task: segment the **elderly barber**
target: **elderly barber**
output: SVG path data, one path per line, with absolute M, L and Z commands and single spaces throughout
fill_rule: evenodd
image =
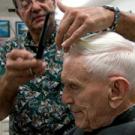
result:
M 28 32 L 20 37 L 6 42 L 0 47 L 0 107 L 0 120 L 4 119 L 8 114 L 10 117 L 10 124 L 9 131 L 10 135 L 57 135 L 55 134 L 62 135 L 74 126 L 74 121 L 69 109 L 61 101 L 61 93 L 63 90 L 63 86 L 61 82 L 60 75 L 62 68 L 62 56 L 58 53 L 57 48 L 55 41 L 56 30 L 55 13 L 55 8 L 56 4 L 54 0 L 13 0 L 14 5 L 16 9 L 16 12 L 23 21 L 24 21 L 28 28 Z M 44 51 L 41 59 L 37 59 L 34 57 L 37 53 L 39 43 L 40 39 L 40 35 L 43 28 L 44 22 L 47 18 L 48 12 L 51 12 L 48 23 L 49 27 L 48 33 L 50 33 L 49 36 L 45 37 L 47 40 L 46 44 L 42 44 L 47 47 Z

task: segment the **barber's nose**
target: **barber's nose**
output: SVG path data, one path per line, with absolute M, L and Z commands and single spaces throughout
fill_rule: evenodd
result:
M 33 0 L 31 4 L 31 7 L 34 9 L 39 9 L 40 7 L 39 3 L 37 1 Z
M 62 96 L 62 101 L 66 104 L 72 104 L 73 102 L 73 96 L 68 90 L 64 90 Z

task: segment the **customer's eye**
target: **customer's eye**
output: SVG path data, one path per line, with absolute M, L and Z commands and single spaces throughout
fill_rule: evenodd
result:
M 79 89 L 77 88 L 79 87 L 75 84 L 71 83 L 70 85 L 69 83 L 69 88 L 75 90 Z

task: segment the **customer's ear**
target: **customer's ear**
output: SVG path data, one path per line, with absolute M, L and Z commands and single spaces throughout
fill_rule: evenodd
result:
M 128 94 L 129 88 L 129 84 L 128 80 L 122 77 L 111 77 L 110 80 L 111 84 L 109 89 L 108 98 L 110 107 L 114 109 L 120 106 L 126 99 Z

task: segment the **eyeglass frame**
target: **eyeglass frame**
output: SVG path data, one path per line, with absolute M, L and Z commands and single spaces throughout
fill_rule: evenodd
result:
M 16 3 L 14 2 L 16 9 L 22 9 L 26 10 L 27 9 L 31 6 L 32 6 L 33 2 L 34 2 L 43 3 L 47 1 L 48 0 L 16 0 Z M 21 1 L 22 3 L 23 1 L 27 2 L 27 7 L 22 7 Z M 41 2 L 41 1 L 42 1 L 43 2 Z

